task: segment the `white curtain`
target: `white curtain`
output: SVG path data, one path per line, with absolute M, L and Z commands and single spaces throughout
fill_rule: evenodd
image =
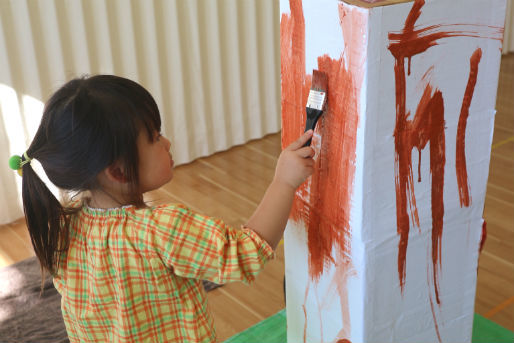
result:
M 4 167 L 0 168 L 0 225 L 22 216 L 20 189 L 21 178 L 6 166 L 10 155 L 23 153 L 30 143 L 39 123 L 44 101 L 61 85 L 70 78 L 84 74 L 108 73 L 130 78 L 139 82 L 153 94 L 159 106 L 163 120 L 163 131 L 172 141 L 172 148 L 176 162 L 180 164 L 280 130 L 280 73 L 278 1 L 274 0 L 69 0 L 65 1 L 47 0 L 0 0 L 0 161 Z

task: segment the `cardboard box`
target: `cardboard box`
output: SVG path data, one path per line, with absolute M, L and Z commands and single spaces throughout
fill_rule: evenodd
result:
M 479 247 L 482 236 L 482 216 L 488 174 L 506 4 L 505 0 L 441 0 L 391 1 L 281 0 L 281 50 L 282 146 L 287 146 L 303 132 L 305 125 L 305 106 L 310 87 L 312 70 L 317 69 L 328 73 L 328 107 L 317 125 L 313 141 L 317 171 L 298 190 L 285 234 L 288 342 L 420 343 L 425 342 L 470 342 L 471 338 Z

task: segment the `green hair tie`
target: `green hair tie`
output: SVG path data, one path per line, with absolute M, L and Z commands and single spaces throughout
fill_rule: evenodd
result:
M 14 170 L 20 170 L 25 164 L 30 163 L 32 159 L 28 157 L 26 152 L 22 155 L 24 156 L 24 160 L 22 160 L 22 157 L 18 155 L 14 155 L 10 157 L 9 162 L 9 167 Z

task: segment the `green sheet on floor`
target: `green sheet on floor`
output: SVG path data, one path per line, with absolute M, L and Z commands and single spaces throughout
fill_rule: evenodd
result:
M 246 330 L 235 335 L 224 342 L 226 343 L 287 343 L 286 324 L 286 314 L 284 309 L 274 315 L 260 322 Z M 472 343 L 514 343 L 514 333 L 487 319 L 475 313 L 473 329 Z

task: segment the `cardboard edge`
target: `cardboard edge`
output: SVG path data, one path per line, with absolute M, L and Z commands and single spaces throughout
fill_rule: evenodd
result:
M 346 3 L 352 5 L 364 8 L 371 8 L 380 7 L 398 4 L 412 2 L 415 0 L 385 0 L 378 2 L 374 3 L 370 3 L 366 1 L 362 0 L 338 0 L 338 1 Z

